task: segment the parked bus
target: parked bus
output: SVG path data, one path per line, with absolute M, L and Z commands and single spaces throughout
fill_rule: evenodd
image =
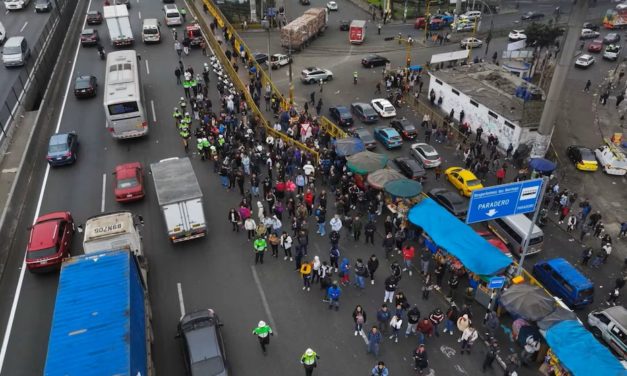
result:
M 139 66 L 136 51 L 132 50 L 110 52 L 107 57 L 104 97 L 104 107 L 106 119 L 106 127 L 114 138 L 119 139 L 140 137 L 148 134 L 148 122 L 145 115 L 143 100 L 143 92 L 141 84 Z

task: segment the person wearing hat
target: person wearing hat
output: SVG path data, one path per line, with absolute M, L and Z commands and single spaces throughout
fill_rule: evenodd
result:
M 306 376 L 311 376 L 313 373 L 314 368 L 317 367 L 317 359 L 321 358 L 310 348 L 309 347 L 301 357 L 301 364 L 303 364 L 305 371 Z
M 264 355 L 266 354 L 266 347 L 270 342 L 270 338 L 273 334 L 272 328 L 263 321 L 259 321 L 258 326 L 254 329 L 253 329 L 252 333 L 257 336 L 262 350 Z

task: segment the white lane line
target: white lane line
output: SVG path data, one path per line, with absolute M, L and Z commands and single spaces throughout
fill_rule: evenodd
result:
M 153 118 L 153 122 L 156 123 L 157 121 L 155 108 L 154 104 L 154 100 L 151 100 L 151 106 Z
M 145 59 L 146 71 L 149 76 L 150 73 L 149 64 L 147 59 Z
M 360 333 L 360 334 L 364 341 L 367 346 L 368 344 L 368 339 L 366 333 L 365 335 L 365 331 L 364 333 Z
M 28 21 L 26 21 L 20 30 L 20 32 L 24 32 L 23 31 L 26 27 L 28 25 Z
M 139 10 L 138 15 L 138 16 L 141 21 L 142 18 L 141 13 Z
M 278 331 L 274 320 L 269 307 L 265 293 L 261 284 L 257 273 L 255 268 L 252 264 L 251 268 L 254 280 L 259 292 L 262 302 L 265 311 L 269 322 L 270 322 L 273 332 L 274 336 L 278 337 Z
M 5 15 L 8 15 L 10 13 L 9 10 L 6 10 L 5 13 Z
M 177 289 L 178 293 L 179 305 L 181 315 L 181 319 L 185 314 L 185 307 L 183 298 L 182 287 L 181 283 L 177 283 Z
M 104 213 L 105 211 L 106 186 L 106 182 L 107 174 L 105 173 L 103 173 L 102 189 L 101 206 L 101 212 Z
M 21 292 L 26 266 L 25 261 L 26 254 L 21 267 L 21 270 L 13 300 L 9 317 L 4 334 L 2 345 L 0 349 L 0 374 L 1 374 L 7 352 L 10 337 Z M 62 105 L 59 112 L 59 116 L 55 130 L 55 134 L 59 131 L 70 88 L 74 75 L 78 54 L 80 50 L 80 40 L 78 41 L 70 75 L 69 75 L 63 100 Z M 47 164 L 45 173 L 33 221 L 34 224 L 40 212 L 50 170 L 50 165 Z M 90 0 L 86 9 L 90 9 L 91 1 Z M 86 17 L 83 24 L 83 28 L 85 27 Z

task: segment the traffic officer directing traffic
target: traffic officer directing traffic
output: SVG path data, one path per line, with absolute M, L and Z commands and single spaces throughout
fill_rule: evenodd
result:
M 273 336 L 273 332 L 270 326 L 263 321 L 259 321 L 258 326 L 251 332 L 257 336 L 262 350 L 264 355 L 266 355 L 266 347 L 270 342 L 270 336 Z
M 267 243 L 265 239 L 266 238 L 260 237 L 255 240 L 253 245 L 255 254 L 255 264 L 259 263 L 263 264 L 263 255 L 267 248 Z
M 313 373 L 314 368 L 317 367 L 317 359 L 321 359 L 320 358 L 311 348 L 308 348 L 302 356 L 301 359 L 301 364 L 303 364 L 306 374 L 306 376 L 311 376 Z

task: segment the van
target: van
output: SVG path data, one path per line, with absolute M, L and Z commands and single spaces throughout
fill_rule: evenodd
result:
M 142 41 L 145 43 L 159 43 L 161 40 L 160 28 L 160 24 L 158 20 L 153 18 L 143 19 L 142 32 Z
M 522 253 L 523 240 L 527 238 L 532 221 L 523 214 L 509 216 L 495 219 L 488 222 L 488 226 L 497 236 L 503 240 L 514 255 L 520 257 Z M 527 248 L 527 255 L 539 253 L 543 247 L 543 239 L 544 235 L 542 230 L 538 226 L 534 224 L 533 230 Z
M 472 11 L 468 11 L 464 14 L 461 16 L 463 16 L 469 20 L 474 22 L 476 20 L 481 18 L 483 12 L 474 10 Z
M 25 38 L 21 36 L 16 36 L 8 39 L 4 45 L 2 52 L 2 57 L 3 63 L 6 67 L 19 66 L 23 66 L 26 62 L 26 61 L 30 56 L 30 49 Z
M 167 26 L 172 26 L 181 25 L 182 23 L 182 18 L 179 11 L 177 6 L 174 4 L 167 4 L 162 8 L 164 9 L 165 17 L 165 22 Z
M 548 290 L 557 297 L 563 300 L 569 307 L 575 308 L 580 308 L 593 302 L 594 294 L 594 284 L 584 275 L 566 260 L 562 258 L 556 258 L 534 264 L 533 273 L 534 277 Z
M 627 360 L 627 309 L 622 306 L 616 306 L 601 310 L 597 310 L 588 314 L 588 323 L 593 334 L 599 339 L 603 339 L 612 350 L 623 360 Z

